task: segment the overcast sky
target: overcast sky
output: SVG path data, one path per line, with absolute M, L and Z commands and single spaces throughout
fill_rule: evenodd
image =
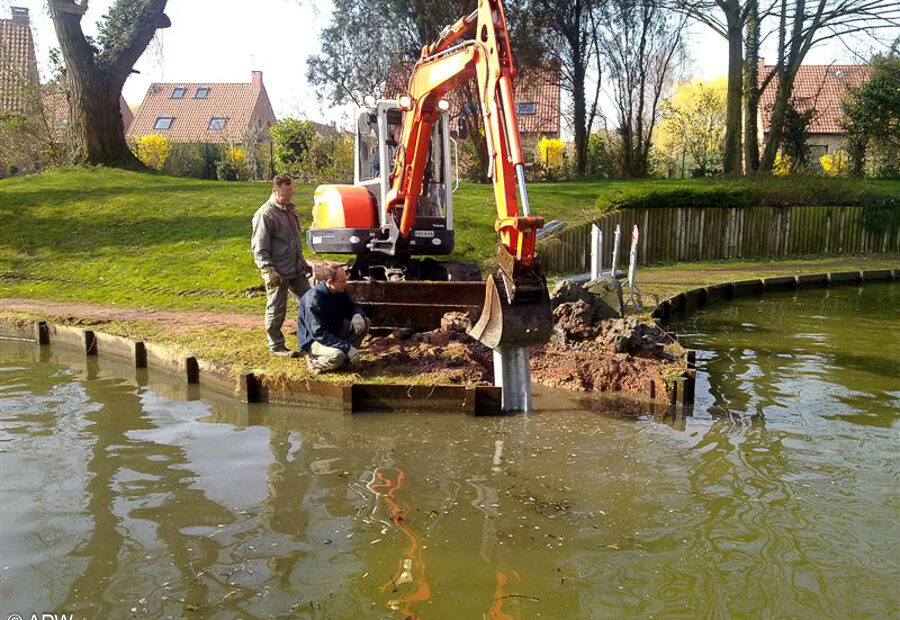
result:
M 134 108 L 141 102 L 151 82 L 249 82 L 251 69 L 263 70 L 265 85 L 277 117 L 296 116 L 322 122 L 346 122 L 348 108 L 340 109 L 318 100 L 306 80 L 306 58 L 318 51 L 318 34 L 330 20 L 331 4 L 326 0 L 169 0 L 166 11 L 173 24 L 171 28 L 159 31 L 157 40 L 137 63 L 136 68 L 140 73 L 131 76 L 124 87 L 124 97 Z M 693 26 L 689 35 L 690 75 L 707 79 L 724 75 L 727 71 L 727 46 L 723 38 L 702 26 Z M 48 52 L 58 45 L 45 0 L 0 0 L 0 16 L 8 18 L 10 5 L 29 8 L 42 80 L 48 76 Z M 835 44 L 811 51 L 807 63 L 857 62 L 842 46 Z M 81 23 L 88 34 L 96 33 L 95 25 L 114 0 L 90 0 L 88 11 Z M 773 51 L 763 48 L 764 55 Z

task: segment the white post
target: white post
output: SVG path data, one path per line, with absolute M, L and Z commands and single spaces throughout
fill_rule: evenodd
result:
M 619 248 L 620 244 L 621 228 L 617 223 L 614 236 L 614 244 L 612 258 L 611 273 L 611 277 L 616 278 L 619 265 Z
M 630 301 L 638 308 L 640 307 L 635 297 L 635 276 L 637 260 L 639 235 L 639 230 L 637 225 L 634 225 L 632 235 L 628 274 L 628 281 Z
M 602 230 L 594 223 L 591 232 L 591 280 L 599 278 L 602 273 L 602 267 L 603 239 Z
M 629 289 L 633 291 L 634 287 L 634 279 L 636 267 L 638 248 L 639 230 L 637 225 L 634 225 L 632 233 L 628 275 L 628 281 Z

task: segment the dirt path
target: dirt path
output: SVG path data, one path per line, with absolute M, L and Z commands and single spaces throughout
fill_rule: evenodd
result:
M 0 310 L 76 319 L 83 323 L 102 321 L 147 321 L 180 328 L 185 326 L 196 327 L 224 327 L 246 329 L 264 329 L 264 321 L 262 309 L 258 315 L 219 313 L 204 311 L 172 311 L 138 308 L 107 306 L 96 304 L 15 298 L 0 298 Z M 291 320 L 286 320 L 284 330 L 292 333 L 296 331 L 296 327 Z

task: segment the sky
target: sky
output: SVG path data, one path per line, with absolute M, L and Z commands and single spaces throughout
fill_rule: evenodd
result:
M 166 11 L 173 27 L 159 31 L 156 40 L 134 67 L 140 74 L 133 74 L 125 84 L 123 95 L 132 108 L 138 107 L 151 82 L 249 82 L 251 70 L 260 70 L 277 117 L 291 116 L 327 123 L 336 122 L 347 127 L 352 116 L 351 106 L 336 107 L 318 99 L 313 88 L 306 82 L 306 58 L 319 50 L 318 34 L 330 21 L 331 3 L 326 0 L 169 0 Z M 688 34 L 690 63 L 685 76 L 710 79 L 727 74 L 727 45 L 724 39 L 705 26 L 693 25 Z M 0 0 L 0 17 L 9 17 L 9 6 L 21 6 L 29 9 L 42 79 L 49 77 L 49 51 L 58 45 L 45 0 Z M 845 63 L 858 62 L 841 45 L 831 44 L 811 51 L 806 61 L 810 64 Z M 91 0 L 81 25 L 91 35 L 113 0 Z M 762 56 L 774 54 L 764 46 Z

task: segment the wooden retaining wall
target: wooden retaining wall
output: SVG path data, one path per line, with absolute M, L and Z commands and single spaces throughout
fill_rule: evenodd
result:
M 824 254 L 858 254 L 900 252 L 900 226 L 879 231 L 869 230 L 863 225 L 863 206 L 851 207 L 783 207 L 627 209 L 608 214 L 592 222 L 573 226 L 550 238 L 539 241 L 537 245 L 545 270 L 550 273 L 580 273 L 590 270 L 591 224 L 596 223 L 603 232 L 604 270 L 610 267 L 616 224 L 621 226 L 620 265 L 627 266 L 633 226 L 638 225 L 640 232 L 638 260 L 643 265 L 665 262 L 735 259 L 757 259 Z
M 674 316 L 681 316 L 693 310 L 706 307 L 710 303 L 745 296 L 755 296 L 773 292 L 811 288 L 820 288 L 838 285 L 859 284 L 866 282 L 880 282 L 900 280 L 900 269 L 879 269 L 785 276 L 750 279 L 707 286 L 688 290 L 661 301 L 652 312 L 652 317 L 664 325 Z
M 244 402 L 269 402 L 275 404 L 310 406 L 336 409 L 345 413 L 414 411 L 425 412 L 456 412 L 476 416 L 501 414 L 502 388 L 491 386 L 373 384 L 338 385 L 312 379 L 289 385 L 272 384 L 265 376 L 236 370 L 218 363 L 197 358 L 177 348 L 142 342 L 93 330 L 39 321 L 31 323 L 15 323 L 0 319 L 0 334 L 33 341 L 40 346 L 61 345 L 72 347 L 88 358 L 104 357 L 127 363 L 131 368 L 166 372 L 185 386 L 203 384 L 222 392 L 232 394 Z M 694 400 L 695 376 L 692 361 L 693 351 L 687 351 L 685 360 L 686 370 L 673 381 L 671 394 L 659 394 L 653 382 L 648 380 L 641 394 L 617 393 L 622 396 L 669 407 L 689 407 Z

